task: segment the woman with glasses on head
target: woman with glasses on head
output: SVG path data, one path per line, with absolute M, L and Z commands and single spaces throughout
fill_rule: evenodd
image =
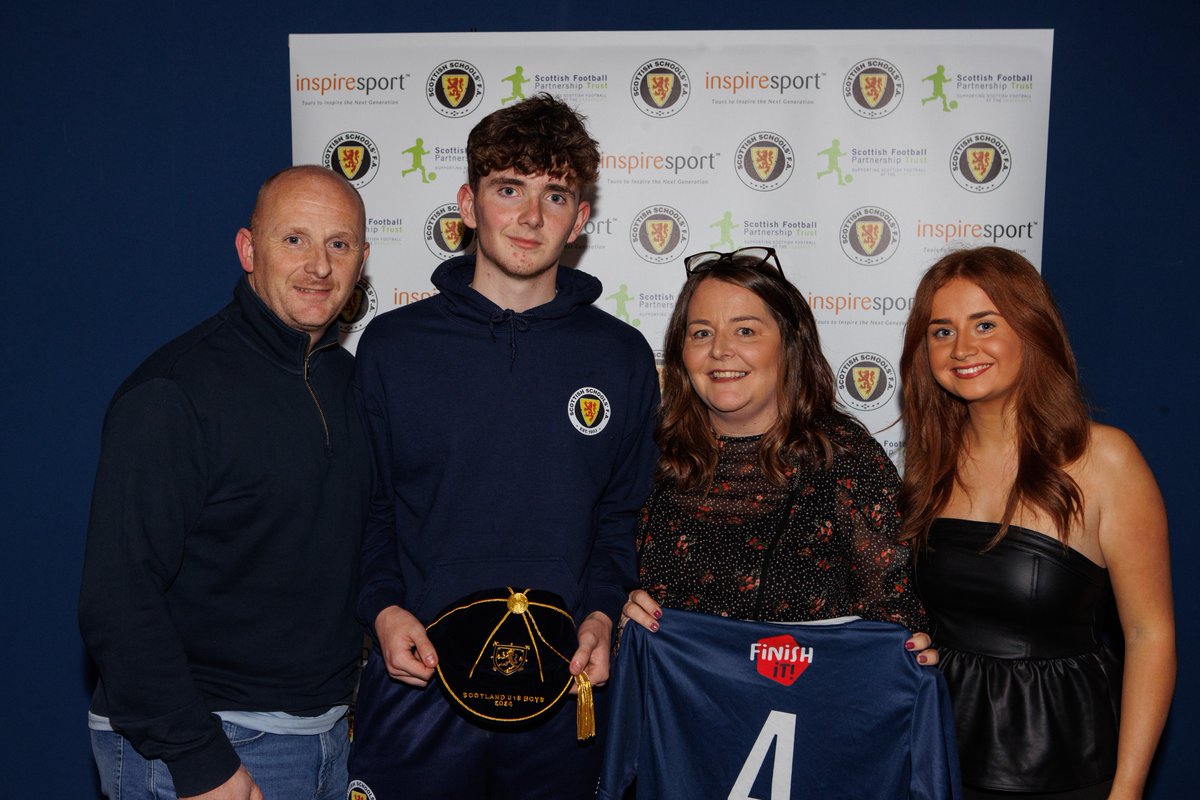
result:
M 898 543 L 900 521 L 896 504 L 900 478 L 881 447 L 860 424 L 835 407 L 835 378 L 821 350 L 815 320 L 800 292 L 785 278 L 772 248 L 750 247 L 730 253 L 703 252 L 685 259 L 687 276 L 664 339 L 663 398 L 656 438 L 661 454 L 654 487 L 644 509 L 639 538 L 640 589 L 633 591 L 623 613 L 649 630 L 658 630 L 664 606 L 748 620 L 809 621 L 845 616 L 900 623 L 917 632 L 925 628 L 924 614 L 912 583 L 908 548 Z M 906 646 L 924 651 L 930 639 L 920 632 Z M 935 651 L 921 654 L 921 663 L 935 663 Z
M 907 538 L 916 541 L 919 586 L 933 619 L 943 668 L 953 699 L 966 798 L 1052 798 L 1059 800 L 1139 798 L 1170 703 L 1175 675 L 1175 648 L 1165 510 L 1153 475 L 1128 435 L 1090 420 L 1081 396 L 1075 362 L 1059 312 L 1041 276 L 1023 256 L 1004 248 L 987 247 L 950 253 L 926 271 L 918 286 L 906 326 L 901 363 L 906 466 L 901 501 Z M 1107 607 L 1113 594 L 1125 641 L 1125 670 L 1103 639 Z
M 800 292 L 787 281 L 771 248 L 745 248 L 729 253 L 704 252 L 685 259 L 687 276 L 669 323 L 664 346 L 663 401 L 655 435 L 661 458 L 639 530 L 639 588 L 631 592 L 622 617 L 624 650 L 616 661 L 605 766 L 597 798 L 614 799 L 635 779 L 639 798 L 745 797 L 796 796 L 960 798 L 949 699 L 936 671 L 918 668 L 909 652 L 929 648 L 929 636 L 903 632 L 925 630 L 924 612 L 914 590 L 909 549 L 899 543 L 898 475 L 872 435 L 835 405 L 835 378 L 821 350 L 815 320 Z M 827 621 L 802 628 L 761 623 Z M 917 654 L 920 663 L 936 663 L 935 650 Z

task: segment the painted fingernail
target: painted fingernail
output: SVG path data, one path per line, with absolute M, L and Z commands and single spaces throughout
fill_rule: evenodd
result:
M 910 641 L 909 641 L 905 643 L 905 649 L 909 650 L 913 650 L 916 647 L 914 642 Z
M 661 610 L 657 610 L 653 612 L 653 616 L 657 619 L 660 619 L 662 615 L 662 611 Z
M 660 626 L 657 622 L 653 622 L 652 624 L 651 622 L 650 629 L 653 631 L 658 631 Z
M 917 656 L 917 661 L 922 664 L 926 664 L 928 659 L 926 655 L 922 654 Z

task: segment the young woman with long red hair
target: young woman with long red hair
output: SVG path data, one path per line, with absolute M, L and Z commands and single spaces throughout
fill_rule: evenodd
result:
M 1059 312 L 1041 276 L 1025 258 L 1007 249 L 988 247 L 951 253 L 928 269 L 918 287 L 905 332 L 901 366 L 906 447 L 901 502 L 906 537 L 916 546 L 918 588 L 934 623 L 934 641 L 954 702 L 966 798 L 1045 797 L 1061 800 L 1139 798 L 1169 708 L 1175 677 L 1175 647 L 1165 509 L 1152 473 L 1131 439 L 1119 430 L 1090 421 L 1080 390 L 1076 365 Z M 1103 616 L 1113 597 L 1124 639 L 1124 665 L 1105 641 Z

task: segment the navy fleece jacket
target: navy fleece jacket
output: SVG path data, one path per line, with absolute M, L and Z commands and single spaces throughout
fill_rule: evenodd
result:
M 359 343 L 354 383 L 374 451 L 377 472 L 363 553 L 359 615 L 371 627 L 382 608 L 396 604 L 426 623 L 449 602 L 473 591 L 498 586 L 545 589 L 561 594 L 578 622 L 597 609 L 616 621 L 627 591 L 636 581 L 634 539 L 639 510 L 649 489 L 656 456 L 652 437 L 658 400 L 657 374 L 651 350 L 638 331 L 591 305 L 601 292 L 599 280 L 575 269 L 559 267 L 555 299 L 521 314 L 502 309 L 469 286 L 474 272 L 473 255 L 442 263 L 432 278 L 440 294 L 373 320 Z
M 349 391 L 353 357 L 339 346 L 335 325 L 308 354 L 309 335 L 286 327 L 241 278 L 231 305 L 150 356 L 117 390 L 106 415 L 92 506 L 79 608 L 80 628 L 101 675 L 90 709 L 103 716 L 145 756 L 166 761 L 180 796 L 198 794 L 224 783 L 240 764 L 214 710 L 283 711 L 309 716 L 348 702 L 356 679 L 363 632 L 354 619 L 359 547 L 369 499 L 371 467 L 364 431 Z

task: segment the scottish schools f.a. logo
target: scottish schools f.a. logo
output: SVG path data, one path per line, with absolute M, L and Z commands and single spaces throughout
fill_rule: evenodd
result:
M 955 180 L 962 188 L 975 193 L 986 193 L 994 190 L 1004 183 L 1009 174 L 1011 163 L 1010 151 L 1005 143 L 998 137 L 988 133 L 974 133 L 960 140 L 953 150 L 950 159 L 950 168 Z
M 793 171 L 794 161 L 792 148 L 789 142 L 781 136 L 772 132 L 763 131 L 752 134 L 741 141 L 736 151 L 736 168 L 739 179 L 748 187 L 757 191 L 771 191 L 780 187 L 790 178 Z
M 376 314 L 378 304 L 376 292 L 368 280 L 364 277 L 358 280 L 346 303 L 338 317 L 339 327 L 342 333 L 351 333 L 363 330 Z
M 424 237 L 428 248 L 434 255 L 443 260 L 462 254 L 468 250 L 474 239 L 474 230 L 468 227 L 463 220 L 457 203 L 447 203 L 438 207 L 427 217 L 424 227 Z
M 366 783 L 357 779 L 350 782 L 347 793 L 347 800 L 376 800 L 376 796 Z
M 863 352 L 851 356 L 842 363 L 837 376 L 838 388 L 842 398 L 846 403 L 857 410 L 866 411 L 877 409 L 889 402 L 894 394 L 897 383 L 893 367 L 887 360 L 875 353 Z
M 682 66 L 675 62 L 667 59 L 655 59 L 645 63 L 634 73 L 631 83 L 631 93 L 634 104 L 644 113 L 652 117 L 661 118 L 671 116 L 682 110 L 690 95 L 690 80 Z
M 363 133 L 350 131 L 338 134 L 326 145 L 322 163 L 328 168 L 344 177 L 357 188 L 361 188 L 371 181 L 377 172 L 379 164 L 379 152 L 374 142 Z
M 786 686 L 790 686 L 812 665 L 814 658 L 814 648 L 800 646 L 792 636 L 788 634 L 763 638 L 750 645 L 750 659 L 755 663 L 757 671 L 762 676 Z
M 592 387 L 582 387 L 574 392 L 571 396 L 568 404 L 568 418 L 572 425 L 581 433 L 588 436 L 600 433 L 606 426 L 611 416 L 611 408 L 608 399 L 599 389 Z
M 675 260 L 685 251 L 690 235 L 690 231 L 686 218 L 675 208 L 663 205 L 654 205 L 641 210 L 635 217 L 630 229 L 630 238 L 633 249 L 643 260 L 656 264 L 662 264 Z
M 451 60 L 438 65 L 430 74 L 426 86 L 427 99 L 432 108 L 443 116 L 451 118 L 463 117 L 475 111 L 484 97 L 484 83 L 481 72 L 473 65 L 463 60 Z
M 883 117 L 894 111 L 903 98 L 904 82 L 900 71 L 891 63 L 881 59 L 871 58 L 859 62 L 850 69 L 843 82 L 843 96 L 848 107 L 860 116 L 868 119 Z
M 842 223 L 840 234 L 840 243 L 845 254 L 857 263 L 869 266 L 880 263 L 890 258 L 898 246 L 900 233 L 898 224 L 891 213 L 879 207 L 868 206 L 853 210 Z

